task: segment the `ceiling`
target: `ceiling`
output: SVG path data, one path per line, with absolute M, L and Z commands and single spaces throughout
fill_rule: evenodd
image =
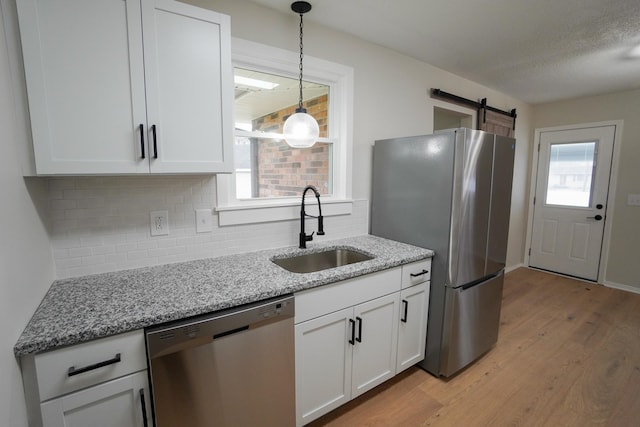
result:
M 476 0 L 310 0 L 314 8 L 303 18 L 361 38 L 397 51 L 532 104 L 610 92 L 640 88 L 640 52 L 632 53 L 633 48 L 640 45 L 640 0 L 634 0 L 484 0 L 480 2 Z M 292 13 L 289 0 L 251 0 L 284 13 Z

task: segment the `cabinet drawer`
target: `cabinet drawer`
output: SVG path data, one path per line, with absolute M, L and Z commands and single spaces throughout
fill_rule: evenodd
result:
M 68 347 L 40 354 L 34 356 L 34 365 L 41 402 L 64 394 L 142 370 L 146 369 L 146 362 L 144 338 L 143 330 L 139 330 Z M 105 366 L 95 367 L 103 361 Z M 83 368 L 92 368 L 83 372 Z
M 346 280 L 300 292 L 295 294 L 295 302 L 296 306 L 295 323 L 298 323 L 371 300 L 400 290 L 400 277 L 401 271 L 400 266 L 392 269 L 382 271 Z
M 402 266 L 402 288 L 404 289 L 412 286 L 416 284 L 424 282 L 430 280 L 431 274 L 431 258 L 419 261 L 409 264 Z

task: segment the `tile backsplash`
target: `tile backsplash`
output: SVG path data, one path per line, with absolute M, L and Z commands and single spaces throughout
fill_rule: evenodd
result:
M 213 232 L 195 233 L 195 209 L 212 209 L 216 202 L 215 176 L 136 176 L 130 177 L 79 177 L 47 178 L 47 194 L 46 213 L 58 278 L 63 278 L 226 255 L 230 254 L 297 244 L 299 225 L 297 220 L 245 225 L 219 227 L 217 216 L 214 211 Z M 325 218 L 326 236 L 313 239 L 333 239 L 366 234 L 368 230 L 368 201 L 358 200 L 354 202 L 352 214 Z M 170 235 L 165 236 L 151 236 L 149 212 L 168 210 Z

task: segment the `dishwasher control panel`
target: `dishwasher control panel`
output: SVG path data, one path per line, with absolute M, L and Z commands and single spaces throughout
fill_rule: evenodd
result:
M 232 335 L 240 333 L 265 323 L 265 321 L 274 322 L 294 317 L 294 296 L 285 296 L 249 304 L 208 314 L 202 315 L 149 328 L 146 331 L 148 354 L 149 359 L 181 350 L 186 346 L 197 345 L 203 341 L 210 341 L 220 339 Z

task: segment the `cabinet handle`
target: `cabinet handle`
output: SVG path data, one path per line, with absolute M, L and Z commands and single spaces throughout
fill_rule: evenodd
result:
M 349 322 L 351 326 L 351 337 L 348 342 L 352 345 L 355 345 L 355 322 L 353 319 L 349 319 Z
M 356 317 L 356 319 L 358 323 L 358 336 L 356 339 L 357 342 L 361 343 L 362 341 L 362 318 L 358 317 Z
M 77 369 L 72 365 L 68 370 L 68 375 L 69 377 L 73 376 L 93 370 L 113 364 L 117 363 L 121 361 L 121 353 L 117 353 L 114 358 L 100 362 Z
M 145 159 L 145 152 L 144 133 L 144 128 L 143 124 L 140 124 L 139 127 L 140 136 L 141 156 L 142 159 Z
M 148 427 L 147 413 L 146 409 L 146 405 L 144 393 L 144 389 L 141 388 L 139 391 L 140 395 L 141 406 L 143 418 L 143 425 L 144 427 Z
M 158 158 L 157 143 L 156 124 L 152 125 L 153 146 L 154 150 L 154 154 L 153 158 L 156 159 Z
M 417 277 L 429 273 L 429 271 L 424 269 L 419 273 L 411 273 L 410 276 L 413 277 Z
M 403 317 L 401 318 L 401 322 L 406 323 L 407 323 L 408 307 L 408 301 L 403 299 L 402 301 L 403 305 Z

